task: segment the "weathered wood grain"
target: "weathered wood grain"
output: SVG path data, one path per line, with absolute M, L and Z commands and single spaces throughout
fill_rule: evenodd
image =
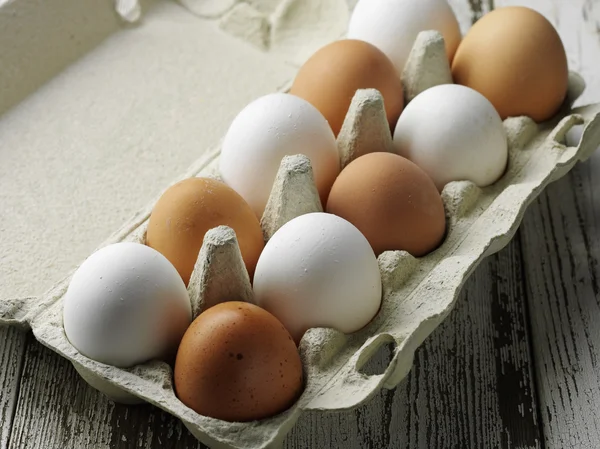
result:
M 550 187 L 530 209 L 521 228 L 524 262 L 531 320 L 532 338 L 541 415 L 547 449 L 577 448 L 594 449 L 600 448 L 600 366 L 598 362 L 600 354 L 600 293 L 598 263 L 600 256 L 600 242 L 597 237 L 600 230 L 600 184 L 597 177 L 600 172 L 600 155 L 596 154 L 587 162 L 576 167 L 570 175 Z M 586 81 L 587 88 L 578 104 L 600 102 L 600 2 L 589 0 L 560 1 L 556 0 L 528 0 L 527 4 L 542 12 L 558 29 L 566 49 L 570 68 L 580 73 Z M 497 5 L 520 3 L 515 1 L 496 1 Z
M 25 351 L 25 341 L 26 334 L 18 330 L 5 327 L 0 327 L 0 449 L 7 449 L 9 441 L 11 426 L 16 406 L 16 400 L 18 392 L 19 381 L 21 374 L 23 358 Z
M 490 259 L 478 269 L 473 279 L 466 287 L 463 299 L 456 312 L 456 318 L 445 322 L 440 333 L 424 346 L 424 360 L 417 364 L 409 382 L 420 389 L 419 396 L 428 395 L 419 400 L 425 412 L 411 417 L 416 427 L 419 416 L 427 416 L 427 432 L 421 430 L 420 438 L 411 440 L 409 447 L 505 447 L 528 448 L 539 447 L 540 441 L 535 393 L 530 366 L 530 351 L 525 310 L 525 300 L 521 279 L 521 262 L 518 256 L 519 240 L 512 242 L 508 248 Z
M 24 362 L 16 416 L 15 416 L 9 448 L 39 448 L 50 449 L 87 448 L 94 449 L 117 448 L 121 449 L 138 448 L 184 449 L 202 447 L 192 435 L 188 433 L 179 420 L 150 406 L 127 406 L 115 404 L 88 386 L 77 374 L 70 363 L 41 345 L 29 334 L 27 340 L 28 345 Z
M 597 237 L 600 230 L 598 195 L 600 185 L 591 181 L 599 169 L 597 157 L 595 161 L 580 165 L 565 179 L 549 187 L 547 191 L 532 208 L 522 226 L 523 248 L 530 301 L 530 310 L 541 411 L 545 428 L 546 448 L 551 449 L 575 447 L 585 449 L 598 449 L 600 445 L 600 273 L 598 265 L 600 253 L 600 241 Z

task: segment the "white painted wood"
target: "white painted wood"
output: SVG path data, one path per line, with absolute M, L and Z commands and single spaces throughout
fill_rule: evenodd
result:
M 600 230 L 600 180 L 600 154 L 596 153 L 588 162 L 580 165 L 566 178 L 551 186 L 530 209 L 521 228 L 531 320 L 533 345 L 541 415 L 547 449 L 577 448 L 596 449 L 600 447 L 600 316 L 600 292 L 598 262 L 600 258 L 600 244 L 598 237 Z M 583 76 L 588 86 L 578 104 L 600 102 L 600 2 L 589 0 L 528 0 L 527 2 L 509 1 L 496 1 L 496 5 L 527 3 L 544 14 L 558 29 L 568 54 L 570 68 Z
M 136 448 L 184 449 L 201 447 L 195 438 L 183 427 L 179 421 L 151 406 L 130 406 L 116 405 L 88 386 L 77 374 L 70 364 L 64 359 L 42 346 L 29 334 L 18 405 L 9 448 L 79 449 Z
M 597 178 L 599 157 L 594 160 L 578 166 L 569 177 L 549 187 L 547 191 L 531 209 L 522 226 L 523 244 L 535 357 L 541 409 L 547 449 L 574 447 L 585 449 L 597 449 L 600 445 L 600 274 L 598 263 L 600 256 L 600 243 L 598 236 L 600 229 L 598 196 L 600 188 Z
M 25 340 L 26 334 L 19 330 L 5 327 L 0 327 L 0 435 L 0 449 L 6 449 L 8 446 L 12 421 L 16 406 L 16 399 L 18 392 L 18 388 L 22 365 L 22 357 L 25 351 Z

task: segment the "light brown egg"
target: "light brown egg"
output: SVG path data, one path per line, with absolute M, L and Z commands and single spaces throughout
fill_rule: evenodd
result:
M 273 315 L 255 305 L 235 301 L 218 304 L 197 317 L 185 333 L 179 348 L 175 365 L 174 378 L 176 394 L 183 403 L 201 415 L 223 420 L 241 422 L 263 419 L 279 413 L 290 407 L 300 395 L 303 387 L 302 363 L 296 346 L 289 333 Z
M 252 278 L 259 256 L 264 246 L 263 234 L 256 215 L 240 195 L 224 183 L 208 178 L 189 178 L 175 184 L 165 191 L 156 204 L 151 214 L 147 231 L 146 244 L 163 254 L 175 267 L 187 286 L 206 233 L 209 230 L 220 225 L 229 226 L 235 231 L 243 258 L 250 277 Z
M 568 80 L 568 69 L 565 49 L 557 32 L 552 25 L 544 16 L 533 10 L 525 7 L 505 7 L 492 11 L 476 22 L 459 46 L 452 64 L 452 72 L 455 83 L 471 87 L 485 96 L 496 108 L 502 119 L 512 116 L 526 115 L 538 122 L 551 118 L 559 109 L 566 96 Z
M 443 239 L 445 232 L 445 212 L 441 197 L 434 183 L 425 172 L 412 162 L 398 155 L 390 153 L 379 152 L 365 155 L 358 158 L 345 167 L 334 184 L 327 203 L 327 212 L 340 216 L 356 226 L 365 235 L 377 256 L 387 250 L 404 250 L 415 256 L 423 256 L 436 248 Z
M 304 99 L 316 107 L 327 119 L 335 135 L 339 133 L 353 96 L 358 89 L 376 88 L 383 96 L 388 120 L 391 128 L 395 126 L 404 104 L 402 83 L 392 63 L 386 55 L 374 46 L 364 41 L 347 39 L 331 43 L 317 51 L 300 69 L 289 92 Z

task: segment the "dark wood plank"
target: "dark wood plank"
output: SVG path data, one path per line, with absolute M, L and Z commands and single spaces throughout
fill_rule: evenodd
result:
M 533 205 L 522 226 L 524 259 L 527 273 L 526 281 L 530 299 L 530 309 L 541 410 L 548 449 L 572 447 L 594 449 L 600 447 L 600 275 L 598 263 L 600 256 L 600 206 L 598 202 L 600 186 L 595 179 L 599 169 L 600 157 L 580 165 L 566 178 L 549 187 L 537 203 Z
M 20 378 L 25 350 L 26 334 L 20 330 L 4 327 L 0 327 L 0 449 L 6 449 L 8 446 L 13 417 L 15 412 Z
M 204 447 L 186 430 L 179 420 L 149 405 L 137 406 L 117 405 L 87 385 L 78 375 L 69 362 L 41 345 L 29 333 L 17 409 L 9 448 L 40 448 L 49 449 L 88 448 L 92 449 L 109 448 L 158 448 L 165 449 L 200 448 Z

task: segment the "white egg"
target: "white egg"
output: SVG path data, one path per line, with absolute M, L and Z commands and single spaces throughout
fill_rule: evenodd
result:
M 366 41 L 377 47 L 391 59 L 398 72 L 401 74 L 418 33 L 422 31 L 435 30 L 440 32 L 444 38 L 451 59 L 461 39 L 459 24 L 451 8 L 445 0 L 360 0 L 357 4 L 351 17 L 348 30 L 348 38 Z
M 163 255 L 146 245 L 125 242 L 109 245 L 99 250 L 86 259 L 74 274 L 64 297 L 63 322 L 66 335 L 73 346 L 84 355 L 96 361 L 119 367 L 129 367 L 156 358 L 168 357 L 174 354 L 183 335 L 191 322 L 191 304 L 187 290 L 178 272 Z
M 325 213 L 311 213 L 295 218 L 280 228 L 269 241 L 259 259 L 254 278 L 254 291 L 257 304 L 273 314 L 283 323 L 297 342 L 307 329 L 315 327 L 331 327 L 345 333 L 357 331 L 369 323 L 379 310 L 382 292 L 381 279 L 376 257 L 367 240 L 355 226 L 340 217 Z
M 396 126 L 393 139 L 396 151 L 422 168 L 434 181 L 439 190 L 449 181 L 468 180 L 482 187 L 494 183 L 505 171 L 508 155 L 506 134 L 501 118 L 493 106 L 485 97 L 474 90 L 460 85 L 440 85 L 426 90 L 413 99 L 404 110 Z
M 325 118 L 313 105 L 298 97 L 283 93 L 274 93 L 259 98 L 248 105 L 239 113 L 232 123 L 223 141 L 220 159 L 220 171 L 224 181 L 246 200 L 260 219 L 263 213 L 275 179 L 282 158 L 287 155 L 304 154 L 311 160 L 316 184 L 322 200 L 326 199 L 330 189 L 340 170 L 339 156 L 334 135 Z

